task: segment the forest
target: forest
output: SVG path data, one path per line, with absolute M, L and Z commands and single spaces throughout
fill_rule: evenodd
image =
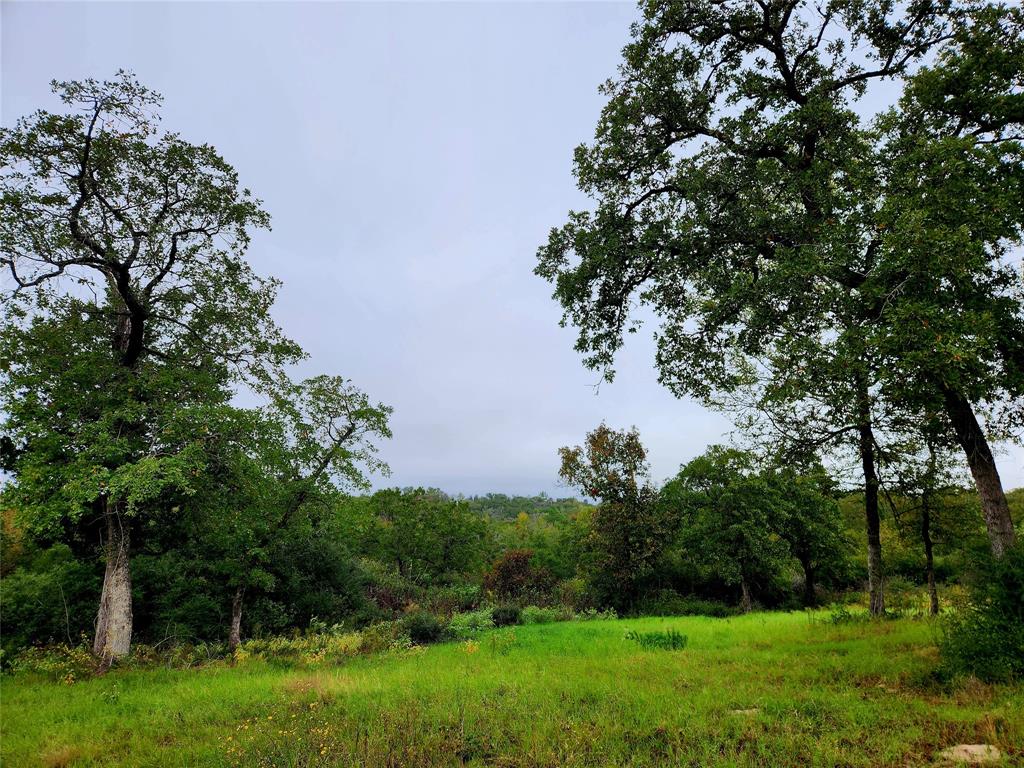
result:
M 996 3 L 758 0 L 647 0 L 611 80 L 592 141 L 575 149 L 573 175 L 590 208 L 569 212 L 535 253 L 534 275 L 549 284 L 585 367 L 612 383 L 628 336 L 653 325 L 658 383 L 733 420 L 731 440 L 703 447 L 666 480 L 653 477 L 642 433 L 628 424 L 601 424 L 549 452 L 567 496 L 462 495 L 437 488 L 390 487 L 381 448 L 391 441 L 393 409 L 336 372 L 300 376 L 318 364 L 274 318 L 278 279 L 257 273 L 245 255 L 255 233 L 270 229 L 270 214 L 217 149 L 162 127 L 163 98 L 131 72 L 51 83 L 63 111 L 38 110 L 0 128 L 0 470 L 0 676 L 5 764 L 18 765 L 923 765 L 1024 760 L 1024 489 L 1005 489 L 996 461 L 1002 445 L 1019 443 L 1024 415 L 1024 10 Z M 882 83 L 899 88 L 892 104 L 875 110 L 870 90 Z M 535 736 L 528 727 L 530 706 L 547 713 Z

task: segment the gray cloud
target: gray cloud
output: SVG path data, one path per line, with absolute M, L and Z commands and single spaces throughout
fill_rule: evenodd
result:
M 571 160 L 573 146 L 590 137 L 603 101 L 596 86 L 613 75 L 636 8 L 626 3 L 421 4 L 291 3 L 4 3 L 2 13 L 2 118 L 5 124 L 39 107 L 55 107 L 46 85 L 51 78 L 106 77 L 125 67 L 165 95 L 164 127 L 217 146 L 274 215 L 274 230 L 256 237 L 249 257 L 258 270 L 284 280 L 276 315 L 282 326 L 311 353 L 307 372 L 341 373 L 395 409 L 393 439 L 384 452 L 394 471 L 389 484 L 438 486 L 452 492 L 569 493 L 557 485 L 557 447 L 577 442 L 602 419 L 614 427 L 637 425 L 650 449 L 655 478 L 662 479 L 731 429 L 727 419 L 670 395 L 656 383 L 650 335 L 639 335 L 622 354 L 617 382 L 594 391 L 597 375 L 582 369 L 546 284 L 532 275 L 535 249 L 571 207 L 586 205 L 572 183 Z M 1024 483 L 1021 451 L 1013 450 L 1001 464 L 1009 487 Z

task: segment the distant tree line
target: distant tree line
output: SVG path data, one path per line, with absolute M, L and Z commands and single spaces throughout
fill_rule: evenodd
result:
M 288 524 L 269 537 L 248 499 L 226 502 L 213 485 L 148 519 L 131 553 L 133 636 L 149 644 L 223 642 L 339 624 L 353 629 L 423 611 L 442 617 L 487 605 L 558 607 L 576 611 L 613 607 L 624 614 L 730 613 L 754 608 L 795 608 L 829 602 L 848 590 L 862 590 L 868 572 L 856 546 L 860 496 L 842 490 L 819 465 L 802 470 L 766 466 L 753 453 L 714 446 L 658 489 L 649 484 L 638 434 L 600 427 L 589 435 L 585 447 L 563 451 L 567 473 L 602 471 L 607 495 L 592 503 L 551 499 L 545 509 L 533 497 L 503 497 L 505 504 L 522 512 L 497 517 L 473 506 L 490 497 L 454 498 L 436 489 L 389 489 L 368 495 L 322 494 L 303 504 Z M 49 535 L 19 523 L 14 507 L 6 506 L 0 541 L 4 552 L 1 588 L 4 651 L 9 659 L 27 645 L 77 641 L 92 635 L 105 572 L 102 551 L 85 526 Z M 922 586 L 963 583 L 973 558 L 987 546 L 977 498 L 963 489 L 947 488 L 932 497 L 933 541 L 928 557 L 919 536 L 919 504 L 913 497 L 889 495 L 882 528 L 889 551 L 889 578 L 913 599 Z M 1024 492 L 1010 494 L 1015 510 L 1024 507 Z M 240 590 L 246 607 L 236 610 Z

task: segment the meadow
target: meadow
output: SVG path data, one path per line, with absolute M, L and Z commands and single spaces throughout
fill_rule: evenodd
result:
M 478 639 L 357 656 L 340 664 L 276 664 L 253 657 L 234 666 L 218 663 L 195 669 L 118 669 L 69 684 L 27 675 L 3 676 L 2 752 L 4 765 L 261 766 L 920 766 L 941 764 L 941 750 L 965 742 L 997 745 L 1006 766 L 1024 762 L 1024 687 L 936 677 L 935 623 L 919 618 L 831 623 L 828 613 L 753 613 L 725 619 L 693 617 L 587 621 L 510 627 L 483 632 Z M 626 635 L 674 631 L 687 637 L 682 650 L 643 646 Z

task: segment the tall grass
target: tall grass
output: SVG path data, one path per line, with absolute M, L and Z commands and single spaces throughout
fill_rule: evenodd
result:
M 928 622 L 907 620 L 833 625 L 796 614 L 754 614 L 725 620 L 694 617 L 540 624 L 492 630 L 466 641 L 350 658 L 313 668 L 281 669 L 254 658 L 233 668 L 216 665 L 197 670 L 125 670 L 67 685 L 21 677 L 2 679 L 2 765 L 450 766 L 465 765 L 536 766 L 931 766 L 941 749 L 959 743 L 995 743 L 1011 761 L 1024 759 L 1024 694 L 1019 686 L 963 682 L 946 689 L 930 675 L 937 661 Z M 624 637 L 625 632 L 685 634 L 689 640 L 683 653 L 648 652 Z

